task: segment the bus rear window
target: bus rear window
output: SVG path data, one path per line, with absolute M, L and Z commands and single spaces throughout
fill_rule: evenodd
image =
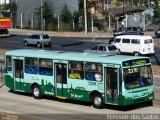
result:
M 147 39 L 149 40 L 144 40 L 144 42 L 145 44 L 152 43 L 152 39 Z

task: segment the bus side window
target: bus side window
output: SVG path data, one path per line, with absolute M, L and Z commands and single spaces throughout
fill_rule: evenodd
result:
M 12 71 L 12 60 L 11 56 L 6 56 L 6 71 Z
M 25 60 L 25 73 L 34 74 L 38 74 L 38 59 L 36 58 L 26 57 Z
M 84 67 L 83 69 L 84 63 L 82 62 L 69 62 L 69 67 L 68 76 L 69 78 L 78 79 L 84 79 Z
M 52 76 L 53 74 L 53 65 L 52 60 L 48 59 L 39 59 L 39 74 L 41 75 Z
M 102 81 L 103 77 L 102 79 L 102 65 L 97 63 L 86 63 L 85 66 L 85 73 L 86 77 L 85 75 L 86 79 L 86 80 L 97 81 Z

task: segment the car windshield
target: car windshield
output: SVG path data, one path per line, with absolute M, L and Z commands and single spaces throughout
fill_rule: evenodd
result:
M 113 45 L 114 46 L 108 46 L 109 51 L 114 51 L 118 49 Z
M 151 66 L 143 66 L 139 67 L 129 68 L 124 68 L 123 73 L 124 82 L 126 90 L 127 89 L 132 89 L 142 87 L 148 86 L 153 84 L 152 72 L 151 71 Z
M 97 50 L 98 48 L 98 46 L 92 46 L 94 47 L 90 50 Z
M 47 35 L 43 35 L 43 39 L 48 39 L 50 37 Z

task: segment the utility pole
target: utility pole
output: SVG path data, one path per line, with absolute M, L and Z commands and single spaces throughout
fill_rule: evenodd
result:
M 44 45 L 43 34 L 43 1 L 41 0 L 41 30 L 42 42 L 42 51 L 44 49 Z
M 123 18 L 124 16 L 124 0 L 123 1 Z
M 84 0 L 84 12 L 85 24 L 85 34 L 89 33 L 87 31 L 87 15 L 86 4 L 86 0 Z

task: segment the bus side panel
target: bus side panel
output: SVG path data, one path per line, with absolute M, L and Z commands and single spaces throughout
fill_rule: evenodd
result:
M 53 78 L 55 77 L 51 76 L 47 76 L 36 74 L 31 74 L 25 73 L 24 76 L 25 80 L 24 78 L 23 90 L 27 92 L 32 92 L 32 85 L 34 84 L 38 84 L 40 87 L 42 94 L 42 95 L 46 95 L 53 96 L 54 94 L 54 82 Z
M 92 91 L 96 91 L 100 93 L 100 94 L 103 93 L 104 89 L 104 87 L 103 83 L 101 83 L 94 81 L 83 80 L 73 79 L 69 79 L 68 85 L 69 91 L 69 98 L 71 99 L 84 101 L 88 101 L 92 100 L 90 99 L 91 95 L 90 97 Z
M 5 78 L 5 85 L 11 89 L 13 90 L 14 88 L 14 80 L 12 76 L 11 75 L 7 75 L 6 73 Z

